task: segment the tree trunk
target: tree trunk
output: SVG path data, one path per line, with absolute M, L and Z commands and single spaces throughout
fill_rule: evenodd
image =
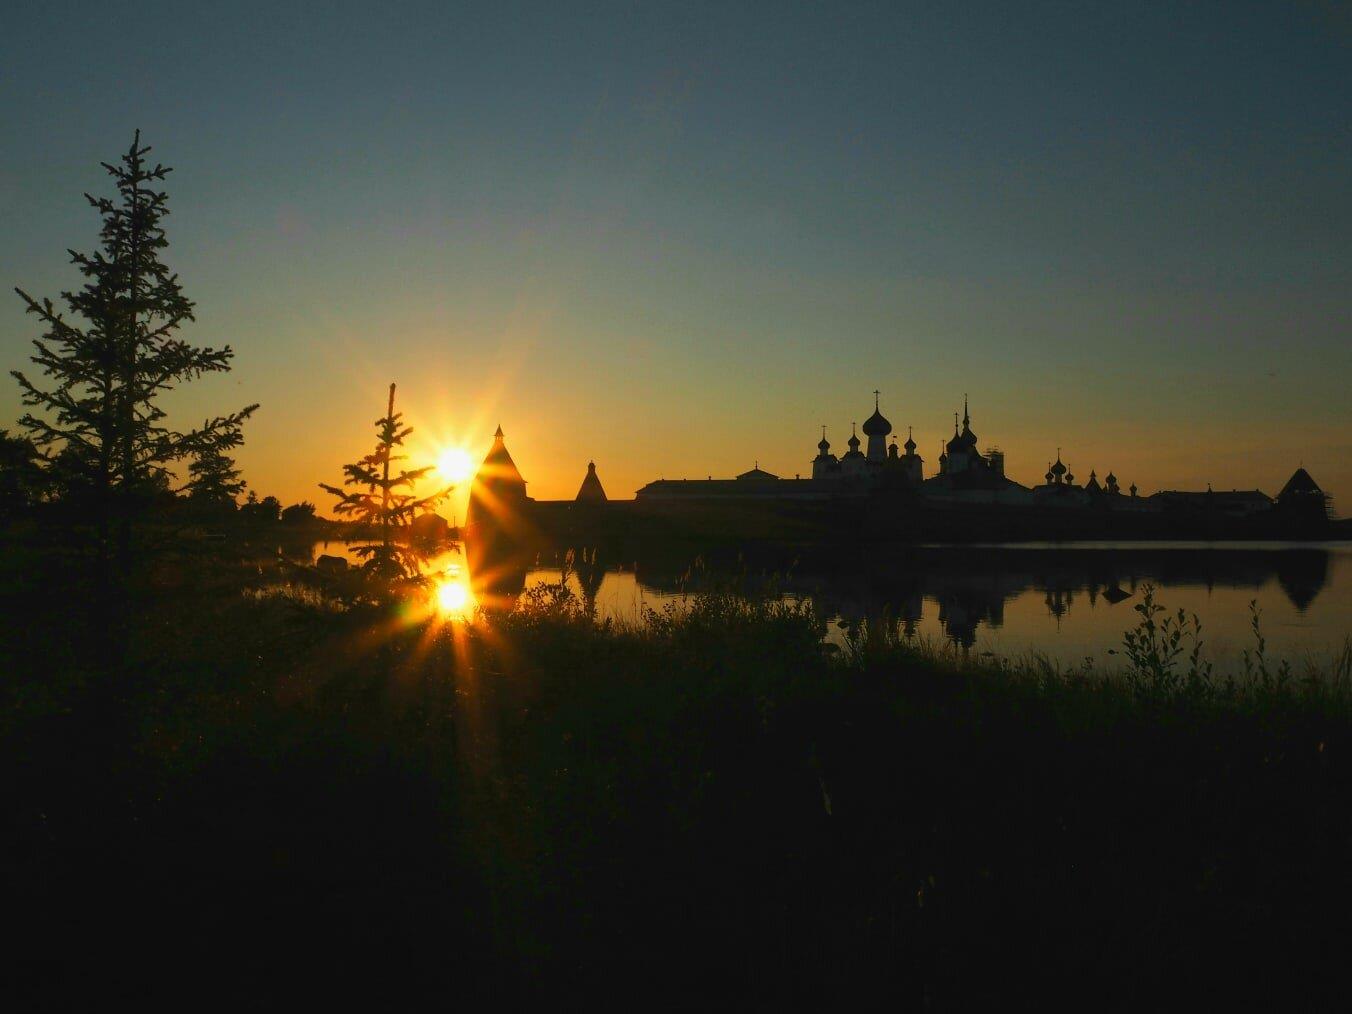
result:
M 120 501 L 117 554 L 119 574 L 125 578 L 131 566 L 132 513 L 135 508 L 132 493 L 136 478 L 135 454 L 135 396 L 140 258 L 139 171 L 140 173 L 139 130 L 135 133 L 132 149 L 132 187 L 130 217 L 130 242 L 127 254 L 129 265 L 128 277 L 129 309 L 123 324 L 126 330 L 121 337 L 121 355 L 122 385 L 119 423 L 121 451 L 121 480 L 119 484 Z
M 381 516 L 382 544 L 384 551 L 384 558 L 388 561 L 390 544 L 389 525 L 389 503 L 390 497 L 389 474 L 389 463 L 393 447 L 391 443 L 385 442 L 383 448 L 382 477 L 382 501 Z M 392 383 L 389 389 L 387 413 L 387 419 L 393 419 L 393 409 L 396 385 Z

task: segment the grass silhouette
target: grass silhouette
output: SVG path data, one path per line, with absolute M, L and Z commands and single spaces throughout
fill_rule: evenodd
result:
M 23 933 L 21 989 L 53 999 L 87 989 L 104 996 L 399 997 L 433 993 L 472 1003 L 570 996 L 654 1005 L 715 994 L 761 1004 L 832 1004 L 881 996 L 897 1007 L 950 1007 L 1021 998 L 1121 1007 L 1205 997 L 1310 997 L 1333 984 L 1348 921 L 1352 728 L 1347 651 L 1328 671 L 1277 678 L 1256 649 L 1250 678 L 1209 675 L 1149 606 L 1121 671 L 1064 670 L 1038 659 L 977 661 L 907 641 L 885 622 L 859 628 L 832 652 L 811 606 L 724 585 L 627 624 L 598 620 L 564 582 L 532 589 L 511 612 L 463 625 L 337 608 L 313 590 L 278 589 L 276 577 L 227 558 L 178 580 L 146 578 L 125 657 L 114 662 L 85 654 L 79 568 L 47 557 L 41 568 L 10 555 L 5 653 L 6 886 Z

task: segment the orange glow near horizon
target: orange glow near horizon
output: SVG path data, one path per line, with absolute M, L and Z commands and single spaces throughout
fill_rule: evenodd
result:
M 809 473 L 822 430 L 807 419 L 826 420 L 834 451 L 850 433 L 849 421 L 873 411 L 872 389 L 861 394 L 843 383 L 826 390 L 798 391 L 790 381 L 784 389 L 714 398 L 721 378 L 702 376 L 701 409 L 657 408 L 665 395 L 622 385 L 589 392 L 589 412 L 576 413 L 554 387 L 541 389 L 542 378 L 512 359 L 488 361 L 473 381 L 452 386 L 437 370 L 400 380 L 398 407 L 415 430 L 407 445 L 409 467 L 433 466 L 417 490 L 420 495 L 455 487 L 437 511 L 454 525 L 465 519 L 471 484 L 499 425 L 531 496 L 540 500 L 573 499 L 592 459 L 611 500 L 630 499 L 642 485 L 659 478 L 731 477 L 759 462 L 763 468 L 786 478 Z M 1339 503 L 1352 484 L 1352 471 L 1328 441 L 1332 427 L 1310 421 L 1249 426 L 1194 401 L 1187 408 L 1160 406 L 1145 414 L 1114 404 L 1120 393 L 1096 403 L 1093 419 L 1022 398 L 1029 381 L 1013 374 L 1006 388 L 971 386 L 971 415 L 983 448 L 996 444 L 1006 451 L 1007 476 L 1026 486 L 1038 485 L 1059 447 L 1078 478 L 1114 471 L 1124 488 L 1135 482 L 1144 497 L 1163 489 L 1258 489 L 1273 496 L 1299 464 Z M 238 460 L 260 495 L 275 494 L 285 504 L 313 497 L 313 481 L 333 478 L 369 441 L 369 420 L 349 410 L 269 441 L 263 421 L 252 427 Z M 952 411 L 960 411 L 965 386 L 900 382 L 883 391 L 882 408 L 902 441 L 913 423 L 927 479 L 936 473 L 938 448 L 952 435 Z M 355 346 L 337 388 L 351 392 L 334 402 L 376 404 L 380 391 L 370 376 L 400 377 L 411 371 L 384 371 Z M 649 428 L 642 435 L 614 422 L 642 412 Z M 526 340 L 514 332 L 502 339 L 513 351 Z M 1255 395 L 1226 402 L 1236 406 L 1257 404 Z M 332 508 L 321 499 L 320 514 L 329 516 Z M 1199 460 L 1196 446 L 1212 448 Z

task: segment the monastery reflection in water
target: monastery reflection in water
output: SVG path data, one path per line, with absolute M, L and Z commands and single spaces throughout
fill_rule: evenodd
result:
M 731 577 L 811 599 L 818 613 L 851 628 L 895 624 L 903 634 L 940 635 L 967 649 L 976 643 L 978 629 L 1000 630 L 1011 613 L 1010 634 L 1046 632 L 1027 610 L 1038 598 L 1056 624 L 1087 603 L 1067 624 L 1058 651 L 1071 648 L 1073 627 L 1106 649 L 1139 620 L 1132 608 L 1146 582 L 1160 588 L 1157 603 L 1204 614 L 1211 631 L 1248 636 L 1248 600 L 1258 599 L 1289 627 L 1304 627 L 1309 641 L 1348 635 L 1345 619 L 1329 619 L 1322 608 L 1305 615 L 1346 550 L 1310 547 L 1334 534 L 1330 500 L 1301 467 L 1274 498 L 1256 491 L 1198 492 L 1122 490 L 1112 472 L 1078 485 L 1058 455 L 1039 486 L 1025 487 L 1005 476 L 1005 455 L 994 447 L 980 453 L 967 406 L 940 454 L 938 474 L 926 477 L 912 437 L 898 449 L 875 392 L 874 414 L 863 424 L 869 450 L 852 434 L 849 453 L 835 459 L 823 434 L 811 478 L 782 479 L 757 467 L 732 479 L 660 479 L 641 488 L 633 500 L 611 500 L 591 462 L 572 500 L 536 500 L 507 448 L 501 426 L 470 487 L 464 527 L 474 601 L 483 608 L 510 608 L 528 584 L 548 581 L 570 545 L 588 550 L 573 557 L 574 589 L 597 614 L 630 619 L 652 599 L 676 596 Z M 1335 602 L 1352 606 L 1352 590 L 1344 580 L 1333 592 Z M 1213 589 L 1244 589 L 1250 596 L 1209 595 Z
M 734 580 L 753 590 L 770 587 L 784 594 L 810 597 L 822 615 L 840 619 L 848 630 L 865 622 L 895 624 L 902 634 L 912 635 L 928 609 L 934 610 L 946 636 L 965 649 L 975 645 L 979 627 L 1004 627 L 1006 606 L 1018 597 L 1041 595 L 1048 614 L 1059 621 L 1073 609 L 1121 607 L 1121 628 L 1133 625 L 1142 584 L 1158 586 L 1167 604 L 1170 588 L 1260 590 L 1274 584 L 1299 614 L 1306 611 L 1329 582 L 1332 555 L 1323 548 L 1138 547 L 921 546 L 880 558 L 845 561 L 777 556 L 705 560 L 703 567 L 690 567 L 697 554 L 686 547 L 673 547 L 627 563 L 595 553 L 573 553 L 572 568 L 580 594 L 592 609 L 608 573 L 630 574 L 640 590 L 659 599 Z M 528 574 L 560 566 L 562 551 L 530 557 L 487 553 L 470 543 L 467 556 L 477 598 L 498 608 L 511 608 L 528 584 Z

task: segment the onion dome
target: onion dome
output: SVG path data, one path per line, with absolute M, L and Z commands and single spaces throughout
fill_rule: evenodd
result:
M 965 439 L 960 433 L 958 427 L 957 416 L 954 412 L 955 424 L 954 436 L 947 442 L 947 449 L 950 454 L 963 451 L 967 448 Z
M 895 461 L 898 457 L 898 447 L 894 436 L 894 438 L 888 448 L 888 458 Z
M 1068 472 L 1066 473 L 1065 480 L 1067 484 L 1074 484 L 1074 475 Z
M 887 436 L 893 431 L 890 423 L 880 412 L 878 405 L 879 392 L 875 390 L 875 411 L 865 422 L 862 427 L 865 436 Z
M 1052 483 L 1055 477 L 1055 473 L 1052 471 L 1050 463 L 1049 464 L 1048 471 L 1046 472 L 1045 477 L 1047 483 L 1050 484 Z
M 1060 451 L 1058 448 L 1058 455 L 1055 463 L 1051 466 L 1050 471 L 1052 475 L 1058 478 L 1067 474 L 1067 467 L 1061 462 L 1060 455 Z
M 908 426 L 908 439 L 903 446 L 908 455 L 912 455 L 916 451 L 917 445 L 913 439 L 911 427 Z
M 941 451 L 938 460 L 941 465 L 947 461 L 947 455 L 944 449 L 944 444 L 941 440 Z
M 826 427 L 822 426 L 822 438 L 818 444 L 819 452 L 824 456 L 828 454 L 830 449 L 830 444 L 826 437 Z
M 851 452 L 858 452 L 859 447 L 861 442 L 854 430 L 854 426 L 852 423 L 852 433 L 851 437 L 847 442 Z
M 963 439 L 970 447 L 975 448 L 977 441 L 977 435 L 971 430 L 968 409 L 967 395 L 964 395 L 964 409 L 962 435 Z

